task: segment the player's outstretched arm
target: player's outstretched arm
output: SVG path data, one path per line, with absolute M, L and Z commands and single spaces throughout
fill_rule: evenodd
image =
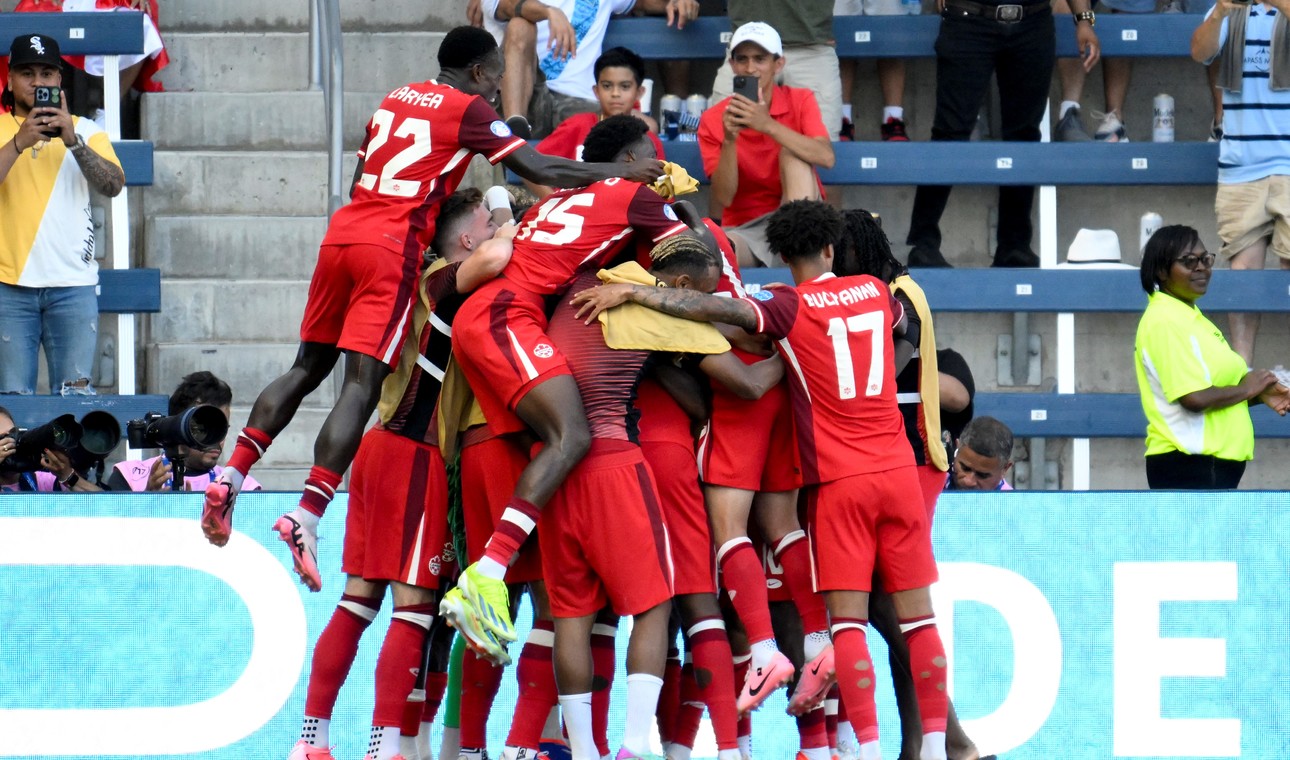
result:
M 711 378 L 719 382 L 738 397 L 747 400 L 757 400 L 781 381 L 784 375 L 784 364 L 778 354 L 750 365 L 746 364 L 730 351 L 721 354 L 709 355 L 700 362 L 700 368 Z
M 525 179 L 540 185 L 563 188 L 584 186 L 605 179 L 618 177 L 645 184 L 654 183 L 664 172 L 662 162 L 656 159 L 638 160 L 625 163 L 585 163 L 539 153 L 530 146 L 522 146 L 501 160 L 503 164 Z
M 584 290 L 575 295 L 572 301 L 579 318 L 585 318 L 588 325 L 601 312 L 630 301 L 674 316 L 701 322 L 722 322 L 755 331 L 758 325 L 757 314 L 751 305 L 743 300 L 708 295 L 691 290 L 624 284 L 610 284 Z

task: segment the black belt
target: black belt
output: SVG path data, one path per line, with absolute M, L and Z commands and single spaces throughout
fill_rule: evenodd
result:
M 1048 3 L 1010 4 L 1002 4 L 996 5 L 979 3 L 972 0 L 945 0 L 945 6 L 947 10 L 951 9 L 968 14 L 992 19 L 1002 23 L 1010 24 L 1019 22 L 1025 18 L 1043 11 L 1048 11 L 1052 8 Z

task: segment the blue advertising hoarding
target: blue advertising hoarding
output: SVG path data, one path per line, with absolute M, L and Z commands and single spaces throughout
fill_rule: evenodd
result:
M 935 542 L 943 580 L 934 588 L 938 622 L 952 662 L 951 694 L 969 733 L 982 750 L 1010 758 L 1274 758 L 1290 751 L 1290 610 L 1285 536 L 1290 535 L 1290 495 L 1285 493 L 1169 494 L 1095 493 L 945 494 L 938 507 Z M 221 550 L 207 545 L 197 524 L 199 495 L 0 495 L 0 757 L 285 758 L 299 731 L 312 646 L 335 607 L 343 582 L 339 567 L 345 500 L 339 496 L 323 522 L 319 550 L 325 590 L 315 595 L 299 585 L 271 525 L 277 515 L 294 507 L 294 494 L 246 494 L 238 502 L 233 540 Z M 336 758 L 359 760 L 366 749 L 375 659 L 389 619 L 389 603 L 368 631 L 332 721 Z M 796 733 L 779 694 L 754 715 L 754 758 L 789 758 L 796 752 Z M 499 754 L 516 694 L 508 673 L 489 725 L 490 750 Z M 880 715 L 885 756 L 898 756 L 898 720 L 880 671 Z M 705 727 L 694 757 L 716 756 L 710 733 Z M 614 711 L 622 710 L 625 679 L 615 680 Z M 880 639 L 870 632 L 876 662 L 886 662 Z M 611 717 L 611 744 L 623 722 Z

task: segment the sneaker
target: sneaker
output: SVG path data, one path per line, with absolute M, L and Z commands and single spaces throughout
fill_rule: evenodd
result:
M 881 141 L 904 142 L 910 141 L 906 133 L 905 121 L 890 116 L 880 127 Z
M 525 116 L 516 115 L 505 119 L 505 123 L 514 135 L 526 140 L 531 139 L 532 133 L 532 128 Z
M 446 593 L 440 604 L 439 611 L 447 624 L 461 633 L 468 647 L 478 655 L 500 667 L 510 665 L 511 659 L 506 649 L 493 634 L 479 623 L 477 613 L 464 596 L 459 588 L 453 588 Z
M 842 124 L 839 135 L 839 140 L 849 142 L 854 141 L 854 125 L 851 119 L 843 117 Z
M 952 266 L 939 250 L 916 245 L 910 252 L 907 261 L 907 266 L 911 268 L 951 268 Z
M 322 582 L 317 564 L 316 535 L 306 529 L 290 515 L 282 515 L 274 524 L 273 529 L 277 531 L 281 540 L 287 544 L 291 554 L 294 568 L 304 585 L 314 592 L 321 591 Z
M 836 683 L 833 646 L 829 645 L 818 655 L 802 667 L 801 673 L 788 704 L 787 713 L 794 716 L 804 715 L 822 704 L 832 686 Z
M 839 741 L 836 753 L 832 756 L 838 760 L 859 760 L 859 746 L 853 742 L 847 741 Z
M 1104 113 L 1094 111 L 1092 116 L 1102 120 L 1094 134 L 1093 140 L 1112 143 L 1119 142 L 1128 142 L 1124 124 L 1114 112 Z
M 551 760 L 571 760 L 572 756 L 571 750 L 566 742 L 554 740 L 543 740 L 539 745 L 540 757 L 545 757 Z
M 1185 11 L 1183 4 L 1180 0 L 1167 0 L 1163 4 L 1158 12 L 1170 14 L 1175 13 L 1184 13 Z
M 329 748 L 323 748 L 315 747 L 305 740 L 301 739 L 296 743 L 288 757 L 288 760 L 335 760 Z
M 614 760 L 663 760 L 657 756 L 648 753 L 644 755 L 636 755 L 629 751 L 626 747 L 620 748 Z
M 776 652 L 768 665 L 762 668 L 754 668 L 750 669 L 736 704 L 738 713 L 742 715 L 755 709 L 773 692 L 790 681 L 795 673 L 795 668 L 784 654 Z
M 1093 139 L 1087 132 L 1080 117 L 1080 109 L 1076 107 L 1071 107 L 1056 125 L 1054 138 L 1058 141 L 1067 142 L 1085 142 Z
M 1032 250 L 1028 249 L 1014 249 L 996 252 L 991 266 L 995 268 L 1038 268 L 1040 263 L 1039 258 Z
M 1221 121 L 1212 123 L 1210 133 L 1207 141 L 1212 143 L 1221 141 L 1224 135 L 1224 133 Z
M 200 522 L 201 527 L 208 541 L 219 548 L 227 544 L 231 534 L 231 520 L 234 501 L 237 495 L 231 483 L 219 479 L 206 487 L 203 510 Z
M 508 590 L 503 580 L 489 578 L 478 571 L 477 564 L 472 564 L 462 572 L 457 582 L 457 587 L 474 610 L 480 624 L 495 635 L 497 639 L 509 643 L 517 640 L 517 635 L 510 619 Z

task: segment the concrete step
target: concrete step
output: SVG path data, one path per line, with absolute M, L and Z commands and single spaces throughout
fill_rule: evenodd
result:
M 219 279 L 200 280 L 167 278 L 162 280 L 162 311 L 151 318 L 151 339 L 163 343 L 250 342 L 289 343 L 297 340 L 309 286 L 308 280 L 271 280 Z
M 147 246 L 145 266 L 160 268 L 168 278 L 190 278 L 253 277 L 275 280 L 307 280 L 313 271 L 317 249 L 326 229 L 324 216 L 298 217 L 196 215 L 192 216 L 153 216 L 147 220 L 144 233 Z
M 199 370 L 208 370 L 229 384 L 233 392 L 234 404 L 250 406 L 263 388 L 290 368 L 297 352 L 298 342 L 266 343 L 159 343 L 154 340 L 148 342 L 145 386 L 149 392 L 169 394 L 186 374 Z M 302 404 L 302 409 L 330 408 L 335 402 L 333 378 L 327 378 Z
M 283 152 L 271 154 L 245 151 L 158 151 L 155 155 L 155 183 L 144 199 L 147 216 L 222 214 L 226 215 L 307 216 L 317 217 L 325 214 L 327 164 L 324 152 Z M 350 157 L 346 177 L 352 172 L 356 159 Z
M 301 490 L 308 467 L 312 466 L 314 442 L 330 408 L 306 408 L 302 406 L 293 418 L 291 422 L 273 442 L 260 464 L 266 465 L 266 475 L 274 468 L 305 469 L 295 482 L 287 479 L 295 474 L 284 473 L 273 485 L 278 490 Z M 246 424 L 250 410 L 249 406 L 233 406 L 230 418 L 230 435 L 226 442 L 226 450 L 231 451 L 236 436 Z M 259 481 L 261 468 L 258 464 L 251 472 Z
M 171 92 L 147 94 L 142 100 L 143 137 L 153 141 L 158 149 L 326 150 L 326 117 L 322 91 L 233 93 L 229 92 Z M 387 92 L 347 92 L 343 99 L 345 115 L 343 131 L 348 152 L 356 150 L 361 143 L 368 119 Z M 193 119 L 192 114 L 201 114 L 203 118 Z
M 168 0 L 162 16 L 163 32 L 195 31 L 308 30 L 311 2 L 306 1 L 266 3 L 262 0 Z M 449 2 L 414 3 L 384 0 L 344 0 L 340 5 L 343 30 L 392 30 L 407 29 L 445 31 L 465 22 L 464 4 Z
M 159 75 L 168 91 L 267 92 L 300 91 L 308 88 L 309 52 L 308 34 L 301 32 L 274 32 L 247 34 L 195 32 L 166 35 L 171 64 Z M 357 32 L 344 34 L 345 82 L 362 84 L 362 89 L 388 91 L 405 83 L 432 78 L 439 72 L 435 56 L 443 32 L 404 31 L 400 32 Z

